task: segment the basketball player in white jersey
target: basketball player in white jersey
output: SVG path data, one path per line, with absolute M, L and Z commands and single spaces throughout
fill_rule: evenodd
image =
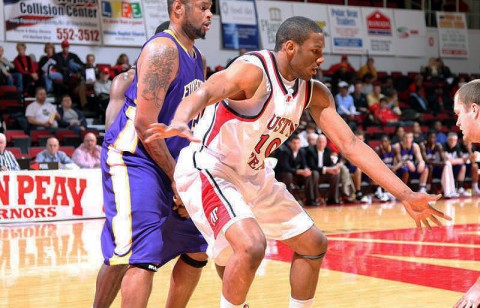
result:
M 242 307 L 256 271 L 265 254 L 266 238 L 281 241 L 294 250 L 290 275 L 291 290 L 290 307 L 312 307 L 321 264 L 327 248 L 327 239 L 282 183 L 276 181 L 272 169 L 263 161 L 290 136 L 298 126 L 301 114 L 306 107 L 318 125 L 350 161 L 403 202 L 404 206 L 419 228 L 423 222 L 430 229 L 429 220 L 441 225 L 437 217 L 451 219 L 427 203 L 439 199 L 441 195 L 433 196 L 413 192 L 389 170 L 372 149 L 357 139 L 348 126 L 336 112 L 334 98 L 322 83 L 312 80 L 323 61 L 324 36 L 319 26 L 312 20 L 302 17 L 291 17 L 282 24 L 277 31 L 275 51 L 254 52 L 241 56 L 228 68 L 214 75 L 194 93 L 181 103 L 169 127 L 154 123 L 149 131 L 152 140 L 180 135 L 195 141 L 181 151 L 175 172 L 175 179 L 180 196 L 194 222 L 209 244 L 207 253 L 220 265 L 225 265 L 220 307 Z M 203 116 L 192 134 L 186 123 L 203 111 Z
M 480 79 L 476 79 L 462 86 L 455 95 L 454 100 L 454 112 L 458 117 L 456 125 L 460 128 L 463 134 L 463 138 L 464 142 L 476 143 L 480 142 Z M 462 296 L 454 306 L 456 308 L 475 308 L 480 306 L 480 276 L 472 287 L 468 290 L 466 294 Z

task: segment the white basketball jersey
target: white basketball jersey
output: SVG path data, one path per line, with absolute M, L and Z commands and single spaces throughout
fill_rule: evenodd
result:
M 207 152 L 232 169 L 239 175 L 253 175 L 265 168 L 264 159 L 268 156 L 292 135 L 298 126 L 302 113 L 309 103 L 312 95 L 312 81 L 297 79 L 291 82 L 285 80 L 278 70 L 273 53 L 264 49 L 263 51 L 250 53 L 239 58 L 235 61 L 245 61 L 260 67 L 264 72 L 263 81 L 252 98 L 240 102 L 236 101 L 234 106 L 254 106 L 258 109 L 257 115 L 243 115 L 240 107 L 235 110 L 229 104 L 232 100 L 227 99 L 206 108 L 202 117 L 195 127 L 194 134 L 202 143 L 199 150 L 198 144 L 191 143 L 191 147 L 198 150 Z

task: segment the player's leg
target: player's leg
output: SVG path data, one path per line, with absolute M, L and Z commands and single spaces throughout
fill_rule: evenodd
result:
M 429 169 L 425 162 L 420 162 L 417 167 L 417 171 L 419 175 L 419 181 L 420 191 L 422 192 L 426 192 L 427 181 L 429 173 Z
M 170 308 L 181 308 L 186 306 L 194 291 L 200 279 L 203 267 L 207 264 L 207 257 L 206 253 L 194 253 L 190 254 L 183 254 L 178 258 L 171 275 L 170 282 L 170 287 L 165 307 Z
M 96 289 L 93 307 L 96 308 L 110 307 L 117 295 L 120 288 L 123 277 L 126 272 L 128 268 L 128 265 L 118 265 L 112 266 L 103 264 L 98 273 L 96 283 Z M 104 287 L 108 285 L 108 288 Z
M 122 299 L 121 306 L 127 308 L 142 308 L 146 307 L 152 290 L 153 280 L 154 275 L 155 271 L 150 270 L 136 266 L 132 266 L 128 268 L 123 279 L 121 287 L 121 291 Z

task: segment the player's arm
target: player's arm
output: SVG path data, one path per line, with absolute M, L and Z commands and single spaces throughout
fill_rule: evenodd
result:
M 314 80 L 314 87 L 312 99 L 309 108 L 313 118 L 317 124 L 334 143 L 345 157 L 369 176 L 373 180 L 393 194 L 397 198 L 401 200 L 410 216 L 415 220 L 417 227 L 421 228 L 421 223 L 430 228 L 428 218 L 437 224 L 441 224 L 435 216 L 452 219 L 430 206 L 428 202 L 438 200 L 442 195 L 433 196 L 425 194 L 415 193 L 398 178 L 381 160 L 371 148 L 357 138 L 345 122 L 337 113 L 335 109 L 335 103 L 331 94 L 324 85 Z
M 105 123 L 105 129 L 108 129 L 122 107 L 124 103 L 124 99 L 125 93 L 128 88 L 131 84 L 133 80 L 135 69 L 131 69 L 126 72 L 120 74 L 115 77 L 112 81 L 110 91 L 110 98 L 109 103 L 106 110 Z
M 149 132 L 152 136 L 146 141 L 149 142 L 158 138 L 166 138 L 177 135 L 185 137 L 196 142 L 187 124 L 190 120 L 194 118 L 207 106 L 227 98 L 232 98 L 245 99 L 253 96 L 263 79 L 263 71 L 258 67 L 252 64 L 242 61 L 237 61 L 226 69 L 214 74 L 201 86 L 189 96 L 182 100 L 171 122 L 169 128 L 161 123 L 152 125 Z
M 174 79 L 177 73 L 179 63 L 178 56 L 178 51 L 174 42 L 166 38 L 156 38 L 147 44 L 144 48 L 137 64 L 138 79 L 137 90 L 137 105 L 134 123 L 137 134 L 148 153 L 158 166 L 163 170 L 173 183 L 173 175 L 175 162 L 168 149 L 164 140 L 156 140 L 150 143 L 144 142 L 149 136 L 147 130 L 150 125 L 157 122 L 159 113 L 163 105 L 166 94 L 170 84 Z

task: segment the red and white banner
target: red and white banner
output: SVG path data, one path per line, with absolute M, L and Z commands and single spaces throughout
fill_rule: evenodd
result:
M 25 222 L 87 218 L 95 218 L 104 217 L 103 206 L 102 178 L 100 169 L 86 170 L 55 170 L 37 171 L 5 172 L 0 174 L 0 223 Z

